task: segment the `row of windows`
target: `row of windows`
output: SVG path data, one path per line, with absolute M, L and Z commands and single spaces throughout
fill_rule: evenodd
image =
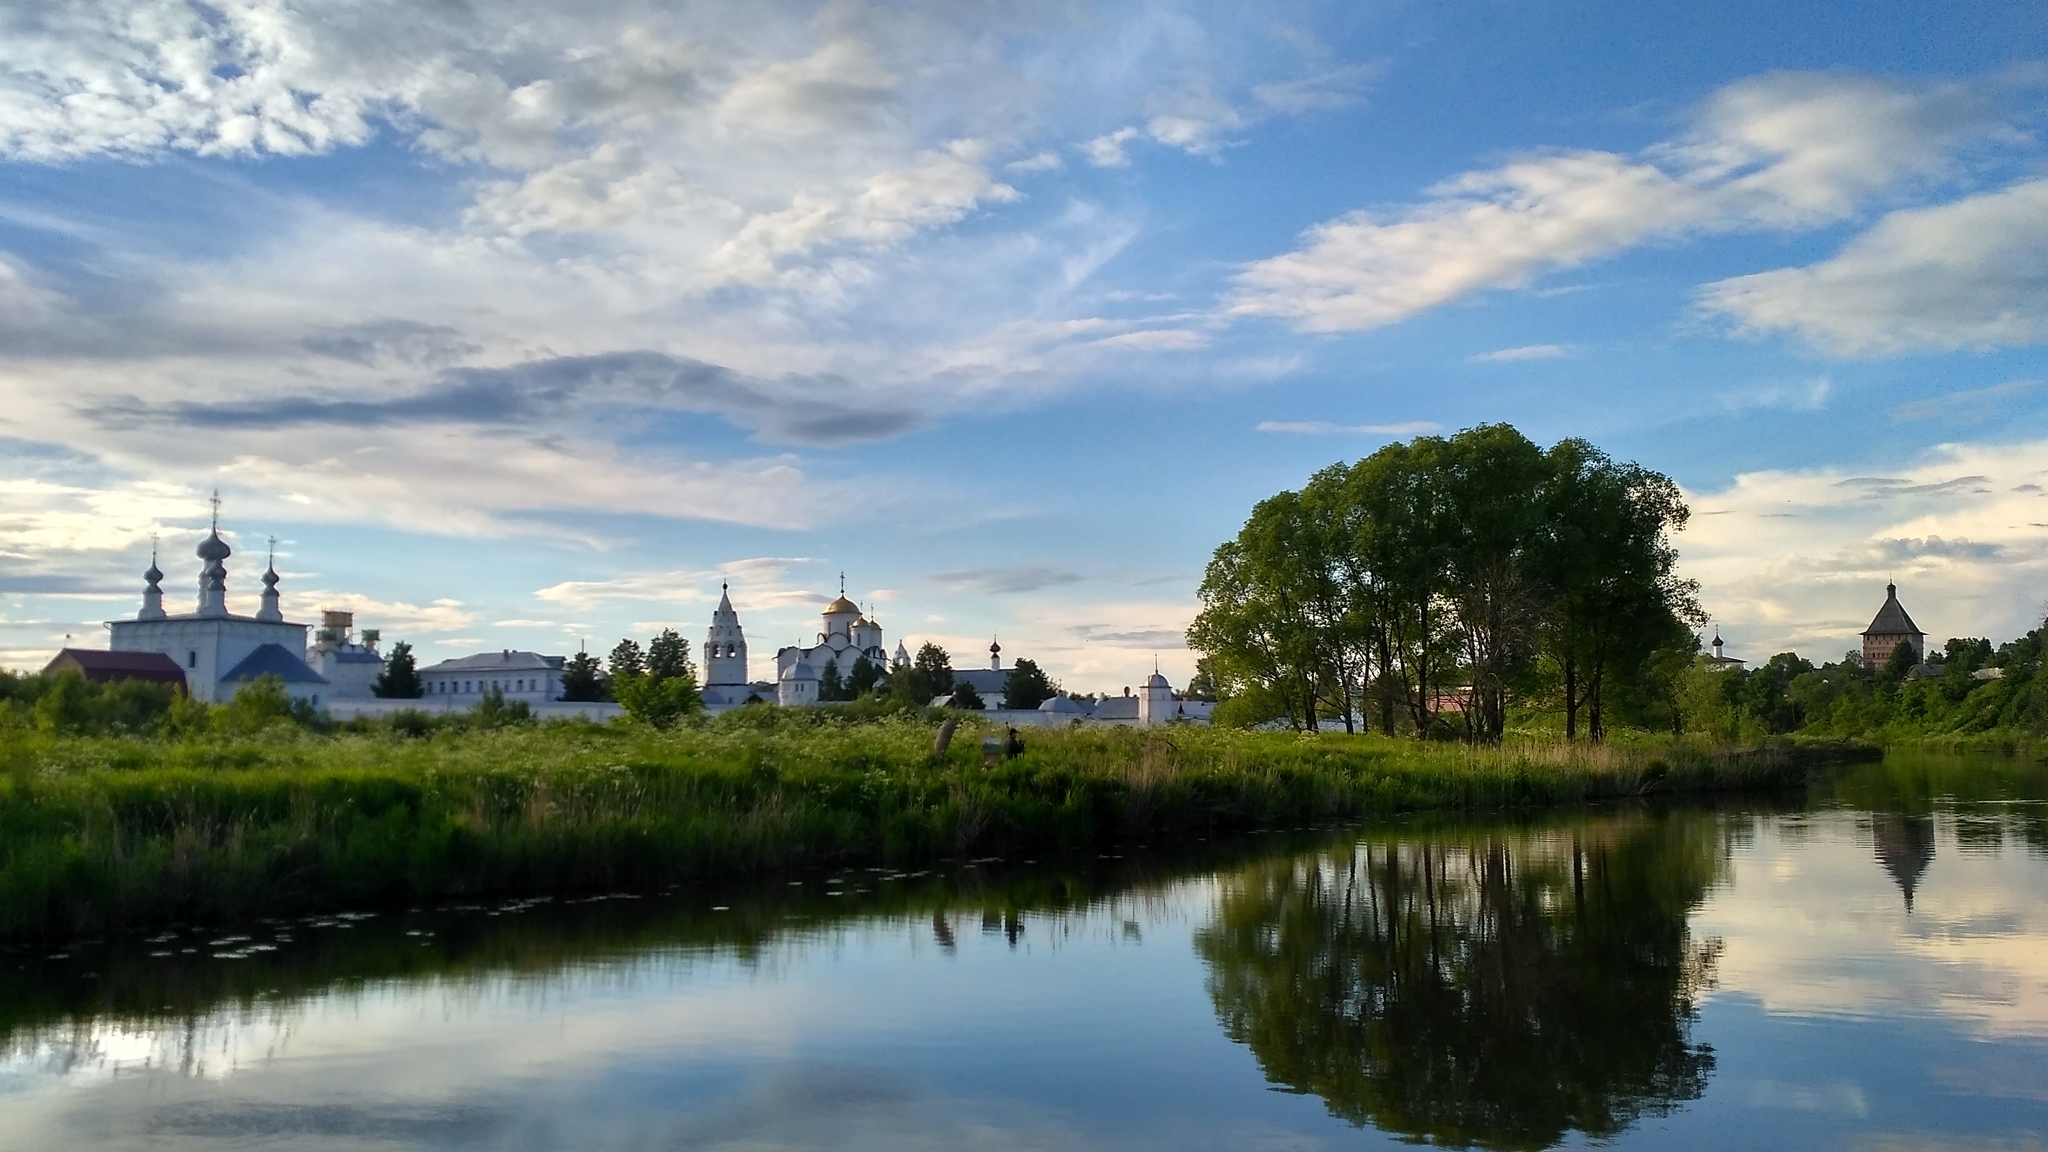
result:
M 519 679 L 507 680 L 462 680 L 430 681 L 426 686 L 429 694 L 442 694 L 480 692 L 495 688 L 504 691 L 541 691 L 543 686 L 540 680 Z

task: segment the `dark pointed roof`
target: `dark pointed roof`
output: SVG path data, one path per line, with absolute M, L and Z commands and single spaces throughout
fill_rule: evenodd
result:
M 278 644 L 268 643 L 257 647 L 220 679 L 224 683 L 256 679 L 265 674 L 274 674 L 287 683 L 327 683 L 326 679 L 305 664 L 303 660 Z
M 1883 636 L 1924 635 L 1897 600 L 1895 584 L 1888 584 L 1886 601 L 1863 634 L 1867 636 Z

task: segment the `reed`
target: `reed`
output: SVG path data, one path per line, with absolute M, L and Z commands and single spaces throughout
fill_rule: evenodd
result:
M 13 732 L 0 750 L 0 937 L 63 936 L 180 921 L 217 923 L 324 907 L 648 887 L 681 880 L 835 862 L 902 862 L 965 853 L 1088 848 L 1126 838 L 1165 839 L 1422 809 L 1485 810 L 1691 790 L 1780 787 L 1803 780 L 1807 757 L 1795 748 L 1735 749 L 1647 738 L 1592 747 L 1528 738 L 1486 748 L 1383 738 L 1198 729 L 1031 731 L 1023 755 L 986 768 L 971 725 L 940 763 L 932 760 L 933 725 L 913 718 L 854 722 L 825 715 L 659 731 L 634 725 L 553 725 L 442 732 L 420 740 L 393 730 L 317 735 L 283 725 L 247 736 L 176 741 Z

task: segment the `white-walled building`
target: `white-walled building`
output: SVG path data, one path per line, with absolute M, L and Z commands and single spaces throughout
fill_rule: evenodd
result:
M 195 612 L 175 614 L 165 612 L 160 581 L 164 578 L 154 556 L 146 573 L 142 605 L 135 619 L 108 621 L 110 650 L 164 653 L 184 670 L 188 691 L 196 699 L 212 703 L 227 702 L 247 683 L 267 674 L 279 677 L 292 697 L 319 706 L 332 693 L 328 681 L 305 662 L 307 625 L 286 621 L 282 616 L 274 562 L 264 574 L 260 607 L 253 617 L 230 613 L 226 597 L 227 572 L 225 563 L 233 551 L 219 535 L 217 517 L 212 529 L 195 551 L 203 562 Z
M 383 672 L 384 660 L 378 649 L 380 635 L 377 630 L 364 630 L 359 642 L 353 631 L 353 612 L 329 610 L 322 613 L 322 627 L 316 635 L 308 659 L 309 665 L 329 683 L 331 699 L 364 699 L 374 697 L 374 685 Z
M 459 708 L 473 706 L 495 688 L 508 703 L 520 699 L 534 706 L 557 700 L 561 695 L 561 672 L 566 658 L 507 649 L 494 653 L 483 653 L 444 661 L 418 671 L 424 699 Z

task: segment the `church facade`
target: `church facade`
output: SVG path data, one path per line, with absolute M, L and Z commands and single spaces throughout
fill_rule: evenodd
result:
M 328 681 L 306 663 L 308 626 L 283 619 L 274 562 L 264 574 L 260 607 L 254 616 L 237 615 L 227 609 L 227 560 L 233 555 L 230 546 L 219 536 L 217 522 L 196 550 L 202 565 L 195 611 L 175 614 L 165 611 L 160 583 L 164 575 L 153 558 L 148 570 L 141 608 L 133 619 L 109 621 L 110 647 L 113 651 L 161 653 L 175 662 L 184 673 L 188 692 L 196 699 L 214 704 L 230 700 L 244 685 L 266 674 L 279 677 L 292 697 L 319 706 L 331 693 Z
M 786 646 L 778 650 L 776 657 L 777 702 L 791 707 L 818 703 L 818 688 L 829 667 L 842 681 L 851 673 L 857 661 L 865 659 L 881 672 L 910 663 L 903 645 L 899 643 L 893 660 L 884 647 L 882 628 L 844 595 L 843 587 L 840 595 L 824 608 L 815 644 Z

